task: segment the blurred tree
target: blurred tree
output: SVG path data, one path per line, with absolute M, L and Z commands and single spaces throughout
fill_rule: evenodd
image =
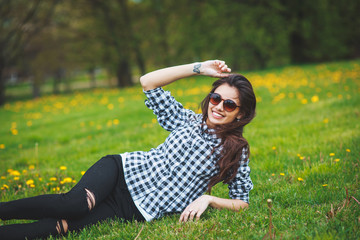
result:
M 103 63 L 116 75 L 118 87 L 133 85 L 131 68 L 133 56 L 141 74 L 146 74 L 145 63 L 140 47 L 139 49 L 139 39 L 133 31 L 132 21 L 130 13 L 129 4 L 126 0 L 107 1 L 91 0 L 81 4 L 88 4 L 89 8 L 87 8 L 85 14 L 89 14 L 93 19 L 93 30 L 96 35 L 96 39 L 100 42 L 103 49 L 102 56 Z
M 30 38 L 41 32 L 42 28 L 47 25 L 53 13 L 55 7 L 59 0 L 52 0 L 48 1 L 36 0 L 30 2 L 25 0 L 1 0 L 0 3 L 0 78 L 0 105 L 5 104 L 5 73 L 12 65 L 13 67 L 23 52 Z

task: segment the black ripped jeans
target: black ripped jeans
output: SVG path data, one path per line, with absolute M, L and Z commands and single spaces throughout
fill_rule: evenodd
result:
M 109 155 L 102 158 L 91 167 L 87 171 L 80 180 L 68 193 L 43 195 L 6 202 L 0 203 L 0 219 L 4 220 L 15 219 L 31 219 L 40 221 L 26 224 L 16 224 L 0 226 L 0 239 L 21 239 L 44 238 L 50 236 L 59 234 L 56 228 L 58 221 L 63 219 L 67 221 L 69 231 L 79 230 L 89 225 L 94 224 L 107 219 L 112 219 L 116 217 L 127 221 L 136 220 L 141 221 L 145 220 L 134 204 L 127 187 L 124 178 L 121 155 Z M 89 210 L 85 188 L 95 195 L 95 207 L 91 210 Z

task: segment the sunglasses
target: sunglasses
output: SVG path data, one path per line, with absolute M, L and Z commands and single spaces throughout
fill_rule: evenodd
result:
M 222 99 L 221 95 L 217 93 L 211 93 L 209 94 L 210 102 L 211 104 L 216 105 L 220 104 L 222 100 L 223 102 L 224 100 L 223 104 L 223 108 L 224 106 L 225 111 L 230 112 L 234 111 L 237 107 L 241 107 L 237 105 L 236 104 L 233 100 L 227 99 L 226 100 Z

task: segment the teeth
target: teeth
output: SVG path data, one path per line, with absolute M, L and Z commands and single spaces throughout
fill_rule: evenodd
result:
M 218 113 L 214 112 L 213 113 L 214 115 L 220 117 L 221 117 L 223 116 Z

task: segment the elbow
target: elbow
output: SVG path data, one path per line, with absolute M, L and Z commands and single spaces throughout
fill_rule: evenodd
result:
M 146 75 L 144 75 L 140 77 L 140 83 L 144 91 L 147 91 L 155 88 L 157 87 L 155 87 L 150 84 L 151 80 L 150 82 Z
M 146 89 L 146 80 L 145 76 L 146 75 L 140 77 L 140 83 L 143 89 L 146 90 L 145 87 Z

